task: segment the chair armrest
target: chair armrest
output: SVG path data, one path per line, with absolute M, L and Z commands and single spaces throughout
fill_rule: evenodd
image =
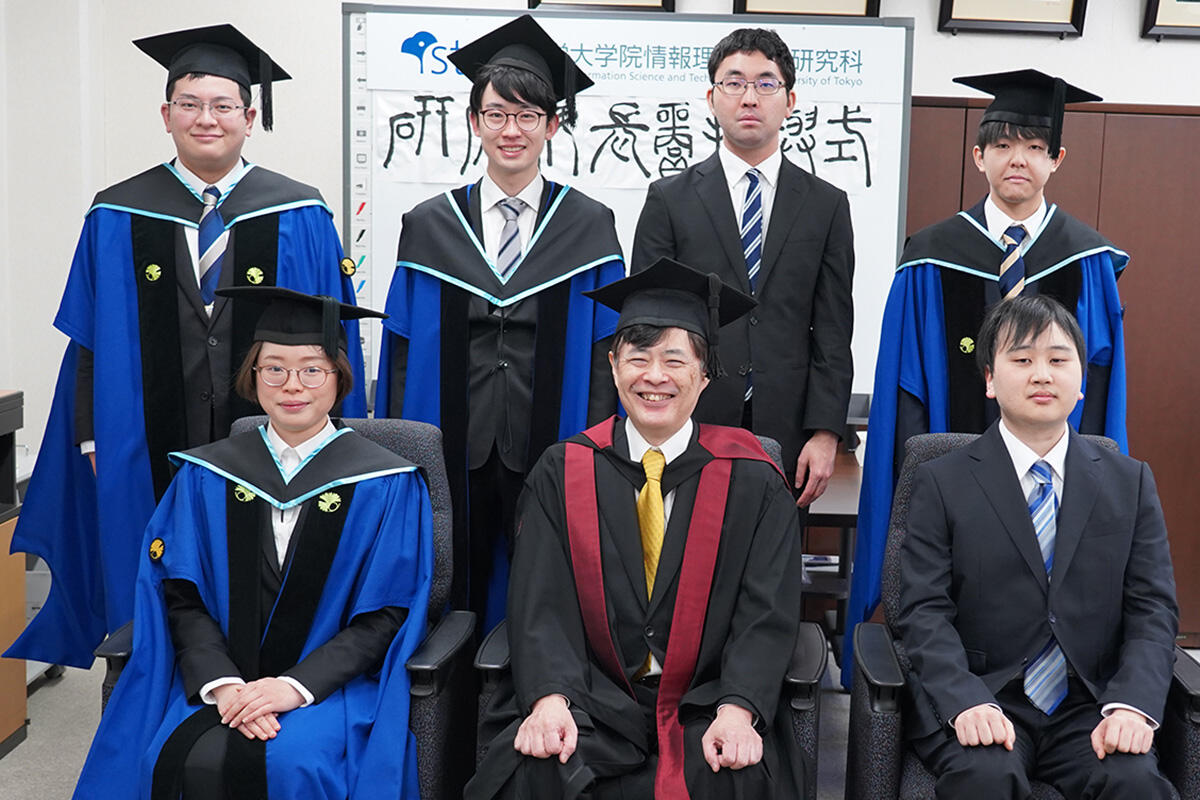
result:
M 472 638 L 475 625 L 475 614 L 468 611 L 457 610 L 446 613 L 405 664 L 411 680 L 410 692 L 413 696 L 426 697 L 439 693 L 444 686 L 452 660 Z
M 1179 647 L 1175 646 L 1176 657 L 1172 679 L 1173 686 L 1186 700 L 1186 714 L 1191 721 L 1200 723 L 1200 664 Z
M 899 709 L 899 694 L 904 685 L 904 677 L 894 651 L 891 634 L 885 625 L 877 623 L 861 623 L 856 626 L 854 636 L 855 661 L 867 683 L 871 710 L 877 713 L 896 713 Z
M 798 711 L 812 710 L 815 706 L 820 682 L 826 670 L 828 655 L 827 639 L 818 623 L 803 620 L 799 627 L 790 662 L 784 677 L 784 689 L 788 696 L 791 707 Z
M 489 676 L 509 670 L 510 661 L 510 650 L 507 635 L 507 620 L 502 620 L 485 638 L 478 649 L 474 662 L 475 668 L 489 674 Z
M 94 651 L 94 656 L 110 662 L 115 659 L 128 659 L 132 651 L 133 639 L 133 624 L 131 620 L 106 637 Z

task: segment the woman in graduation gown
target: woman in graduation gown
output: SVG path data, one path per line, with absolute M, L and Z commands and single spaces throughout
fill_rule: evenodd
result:
M 426 486 L 414 465 L 329 419 L 328 412 L 352 384 L 341 320 L 378 313 L 277 288 L 224 290 L 232 297 L 269 303 L 258 322 L 254 342 L 237 377 L 236 389 L 265 409 L 270 423 L 244 434 L 171 456 L 180 469 L 146 530 L 136 595 L 133 651 L 98 730 L 74 796 L 115 798 L 334 798 L 417 797 L 415 744 L 407 726 L 409 685 L 404 665 L 422 638 L 432 572 L 431 508 Z

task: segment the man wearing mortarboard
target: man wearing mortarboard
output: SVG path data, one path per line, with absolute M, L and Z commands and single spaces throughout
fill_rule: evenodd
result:
M 465 797 L 484 798 L 792 798 L 801 796 L 803 765 L 789 764 L 772 728 L 779 694 L 797 632 L 802 575 L 798 514 L 787 479 L 753 434 L 745 429 L 693 423 L 692 414 L 703 389 L 721 374 L 717 330 L 753 309 L 754 300 L 723 282 L 664 257 L 644 271 L 594 291 L 594 299 L 621 312 L 609 356 L 611 375 L 627 417 L 613 417 L 547 449 L 532 470 L 520 499 L 508 614 L 512 686 L 499 689 L 479 734 L 491 742 Z
M 329 413 L 354 385 L 343 321 L 381 313 L 276 287 L 230 287 L 217 293 L 261 313 L 235 381 L 236 392 L 265 411 L 268 422 L 248 432 L 170 455 L 179 470 L 140 541 L 133 651 L 102 718 L 74 795 L 78 798 L 244 798 L 417 799 L 415 748 L 408 723 L 410 685 L 405 664 L 423 638 L 433 563 L 432 513 L 426 483 L 415 465 L 353 431 Z
M 486 630 L 503 616 L 511 522 L 524 476 L 545 447 L 611 414 L 616 406 L 605 358 L 616 315 L 581 294 L 623 276 L 624 268 L 611 210 L 573 188 L 545 179 L 539 172 L 539 157 L 560 126 L 574 124 L 574 95 L 593 83 L 532 18 L 526 14 L 454 52 L 449 59 L 473 82 L 468 118 L 488 160 L 483 179 L 426 200 L 404 215 L 381 349 L 376 414 L 425 421 L 442 427 L 455 516 L 455 604 L 475 611 Z
M 272 124 L 271 83 L 290 77 L 269 56 L 229 24 L 146 37 L 134 43 L 169 71 L 161 117 L 175 145 L 175 158 L 99 192 L 87 214 L 54 326 L 70 337 L 39 457 L 13 541 L 13 550 L 37 554 L 48 562 L 54 581 L 44 608 L 6 655 L 87 668 L 98 641 L 131 618 L 139 539 L 170 478 L 167 452 L 205 444 L 227 435 L 231 421 L 252 408 L 231 391 L 233 370 L 249 347 L 254 318 L 213 293 L 220 286 L 276 285 L 353 302 L 354 294 L 330 211 L 315 189 L 247 162 L 241 153 L 259 115 L 251 105 L 251 85 L 260 83 L 263 128 Z M 357 388 L 342 405 L 349 417 L 366 414 L 357 321 L 346 323 Z
M 990 193 L 972 208 L 911 235 L 906 245 L 886 303 L 872 399 L 844 653 L 851 653 L 854 624 L 870 617 L 880 600 L 880 579 L 895 480 L 904 458 L 904 442 L 915 434 L 944 431 L 982 433 L 999 415 L 995 402 L 986 398 L 975 362 L 975 339 L 987 310 L 1003 299 L 1032 294 L 1050 295 L 1074 312 L 1087 342 L 1084 396 L 1069 419 L 1078 432 L 1110 436 L 1125 450 L 1125 364 L 1121 305 L 1116 282 L 1129 257 L 1099 233 L 1044 199 L 1045 185 L 1067 156 L 1062 144 L 1063 104 L 1101 100 L 1098 96 L 1035 70 L 1026 70 L 957 78 L 956 82 L 995 95 L 982 117 L 973 154 L 976 166 L 987 178 Z M 847 686 L 853 670 L 845 670 Z

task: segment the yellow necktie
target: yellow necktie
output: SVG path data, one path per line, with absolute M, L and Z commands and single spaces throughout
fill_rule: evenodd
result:
M 661 483 L 661 479 L 665 464 L 665 458 L 662 452 L 649 448 L 641 459 L 646 477 L 646 481 L 638 496 L 637 502 L 638 516 L 643 552 L 646 583 L 648 597 L 652 597 L 654 581 L 662 548 L 664 533 L 664 510 Z

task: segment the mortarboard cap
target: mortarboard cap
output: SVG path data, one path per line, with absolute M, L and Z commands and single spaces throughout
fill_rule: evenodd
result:
M 538 76 L 552 86 L 556 99 L 565 102 L 566 109 L 562 119 L 568 126 L 573 125 L 575 117 L 574 96 L 592 86 L 593 82 L 568 55 L 530 15 L 525 14 L 460 48 L 448 56 L 449 60 L 472 81 L 476 80 L 480 71 L 487 65 L 501 65 L 524 70 Z
M 709 346 L 706 371 L 712 379 L 723 375 L 717 353 L 719 328 L 737 319 L 752 309 L 758 303 L 754 298 L 725 283 L 715 274 L 705 274 L 675 260 L 663 256 L 643 271 L 584 293 L 593 300 L 620 312 L 616 330 L 640 324 L 662 327 L 678 327 L 704 337 Z
M 195 73 L 205 73 L 232 80 L 248 90 L 255 84 L 261 84 L 262 127 L 269 132 L 273 126 L 272 82 L 290 79 L 290 75 L 277 64 L 262 50 L 232 25 L 224 24 L 171 32 L 133 41 L 136 46 L 168 70 L 168 85 L 180 77 Z
M 1021 126 L 1050 128 L 1051 134 L 1048 144 L 1051 156 L 1056 159 L 1060 149 L 1064 105 L 1068 103 L 1098 101 L 1101 97 L 1034 69 L 1023 70 L 953 78 L 954 82 L 994 95 L 995 99 L 986 109 L 981 122 L 997 121 Z
M 387 318 L 387 314 L 370 309 L 342 303 L 332 297 L 306 294 L 285 288 L 269 286 L 244 286 L 218 289 L 215 294 L 239 301 L 248 301 L 261 305 L 263 309 L 256 324 L 253 340 L 286 345 L 320 345 L 331 358 L 336 359 L 338 349 L 346 349 L 346 333 L 340 321 L 370 317 Z

